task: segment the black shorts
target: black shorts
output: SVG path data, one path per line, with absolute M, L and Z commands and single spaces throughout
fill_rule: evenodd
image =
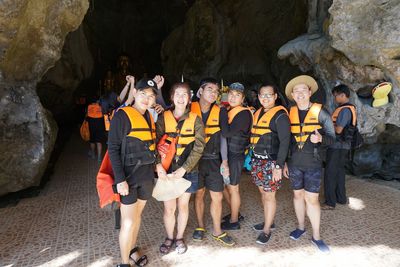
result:
M 237 185 L 240 183 L 240 179 L 244 163 L 244 157 L 240 157 L 238 158 L 233 158 L 228 160 L 229 169 L 230 177 L 230 185 Z
M 198 188 L 200 189 L 204 187 L 205 187 L 209 190 L 215 192 L 222 192 L 224 188 L 224 185 L 222 176 L 220 173 L 220 169 L 221 161 L 219 160 L 201 159 L 199 162 L 199 179 Z
M 90 138 L 89 142 L 92 143 L 102 143 L 106 141 L 105 128 L 104 123 L 104 119 L 102 118 L 87 118 L 87 119 L 89 126 Z
M 120 196 L 121 200 L 121 203 L 126 205 L 133 204 L 139 199 L 142 200 L 147 200 L 151 198 L 154 185 L 154 168 L 153 164 L 148 164 L 150 165 L 145 165 L 140 167 L 131 175 L 127 181 L 129 186 L 129 194 L 126 196 Z

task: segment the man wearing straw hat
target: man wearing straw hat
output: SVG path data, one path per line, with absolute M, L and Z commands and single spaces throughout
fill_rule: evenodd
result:
M 311 241 L 321 252 L 329 252 L 329 248 L 320 237 L 320 213 L 319 192 L 321 183 L 322 169 L 322 162 L 319 156 L 321 147 L 331 145 L 335 139 L 335 134 L 333 124 L 329 113 L 323 108 L 321 104 L 310 102 L 310 98 L 318 89 L 317 83 L 312 77 L 305 75 L 301 75 L 290 80 L 286 87 L 285 92 L 289 100 L 294 101 L 296 105 L 291 107 L 289 117 L 290 117 L 292 138 L 290 150 L 291 154 L 288 164 L 284 169 L 285 176 L 289 177 L 294 193 L 294 206 L 296 215 L 298 222 L 298 227 L 290 233 L 290 239 L 297 240 L 306 232 L 305 225 L 305 217 L 306 213 L 310 220 L 312 228 L 312 236 Z

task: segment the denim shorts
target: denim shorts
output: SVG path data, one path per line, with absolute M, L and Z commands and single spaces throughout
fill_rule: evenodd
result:
M 289 166 L 289 176 L 293 191 L 294 190 L 298 190 L 303 189 L 308 192 L 315 193 L 319 193 L 320 189 L 321 183 L 322 168 L 318 167 L 319 168 L 308 168 Z
M 198 172 L 196 171 L 194 172 L 190 172 L 185 174 L 183 177 L 184 178 L 189 181 L 191 182 L 191 186 L 186 190 L 186 193 L 193 193 L 197 192 L 198 188 Z

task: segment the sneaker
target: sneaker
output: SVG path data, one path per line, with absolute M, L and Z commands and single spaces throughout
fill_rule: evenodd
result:
M 192 237 L 194 241 L 202 241 L 204 239 L 204 235 L 206 231 L 204 230 L 206 229 L 202 228 L 198 227 L 200 228 L 196 228 L 193 233 Z
M 253 230 L 258 231 L 263 231 L 265 223 L 263 222 L 261 222 L 261 223 L 253 225 L 252 228 Z M 272 223 L 270 227 L 271 232 L 272 231 L 276 229 L 275 223 Z
M 290 238 L 294 240 L 298 240 L 306 231 L 305 230 L 301 230 L 296 228 L 295 230 L 290 233 Z
M 267 234 L 263 232 L 261 233 L 260 233 L 256 240 L 256 243 L 259 244 L 263 245 L 268 244 L 266 243 L 270 240 L 271 234 L 272 233 Z
M 229 221 L 231 217 L 231 214 L 229 214 L 225 216 L 222 218 L 222 221 Z M 243 216 L 239 213 L 238 217 L 238 221 L 241 222 L 244 220 L 244 216 Z
M 221 229 L 224 230 L 239 230 L 240 228 L 240 224 L 239 222 L 235 222 L 233 223 L 229 221 L 223 221 L 225 222 L 221 223 Z
M 326 253 L 330 252 L 330 250 L 328 246 L 322 241 L 324 240 L 316 240 L 312 237 L 311 241 L 321 252 Z
M 213 239 L 218 241 L 222 243 L 223 245 L 228 246 L 233 246 L 235 245 L 235 241 L 225 232 L 224 231 L 221 235 L 217 236 L 212 235 Z

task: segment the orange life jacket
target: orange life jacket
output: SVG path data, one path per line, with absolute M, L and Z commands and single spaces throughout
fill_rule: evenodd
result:
M 96 103 L 91 103 L 93 104 L 88 105 L 87 112 L 87 117 L 92 118 L 101 118 L 103 117 L 102 110 L 100 104 Z
M 352 114 L 352 125 L 355 126 L 356 126 L 357 120 L 357 115 L 355 106 L 351 104 L 347 103 L 347 104 L 342 105 L 335 109 L 334 113 L 332 115 L 332 120 L 334 124 L 335 125 L 336 125 L 336 121 L 339 114 L 341 110 L 345 108 L 349 108 Z
M 151 123 L 150 128 L 146 120 L 141 113 L 140 113 L 134 108 L 129 106 L 119 109 L 124 111 L 127 115 L 130 121 L 131 125 L 131 132 L 126 136 L 139 139 L 143 142 L 148 143 L 150 147 L 148 147 L 150 151 L 155 151 L 155 141 L 156 137 L 155 124 L 153 119 L 151 115 L 150 116 Z
M 282 106 L 276 106 L 265 112 L 261 118 L 259 118 L 260 114 L 263 109 L 263 107 L 256 111 L 256 112 L 253 116 L 253 126 L 251 132 L 250 142 L 252 145 L 256 145 L 259 141 L 260 137 L 266 134 L 270 134 L 272 132 L 270 128 L 270 124 L 271 120 L 275 115 L 278 111 L 283 110 L 287 113 L 286 109 Z
M 102 208 L 114 202 L 120 203 L 120 195 L 116 192 L 115 192 L 113 187 L 114 183 L 114 175 L 111 162 L 109 156 L 108 151 L 106 151 L 96 178 L 96 186 L 99 198 L 100 206 Z
M 245 151 L 247 148 L 249 144 L 249 138 L 248 134 L 238 133 L 229 138 L 228 139 L 228 150 L 230 153 L 239 154 L 245 153 Z M 252 114 L 249 108 L 240 106 L 231 109 L 228 113 L 228 123 L 231 124 L 235 117 L 238 113 L 244 110 L 247 110 L 250 114 L 252 117 Z
M 178 134 L 177 131 L 178 124 L 171 110 L 169 110 L 164 112 L 165 133 L 172 136 L 177 135 L 178 139 L 176 147 L 176 155 L 178 156 L 182 155 L 183 152 L 187 146 L 191 143 L 195 141 L 195 122 L 197 115 L 194 113 L 190 112 L 188 118 L 185 119 Z
M 272 119 L 278 111 L 283 110 L 287 114 L 286 109 L 282 106 L 275 106 L 262 115 L 260 119 L 260 115 L 263 108 L 259 108 L 253 116 L 253 126 L 251 132 L 250 143 L 254 149 L 255 152 L 265 155 L 268 154 L 277 154 L 279 147 L 279 140 L 277 134 L 273 133 L 270 127 L 270 123 Z
M 109 131 L 110 127 L 110 124 L 115 112 L 115 110 L 112 110 L 111 113 L 104 114 L 104 118 L 105 130 L 108 131 Z
M 122 156 L 122 160 L 125 167 L 139 164 L 143 165 L 150 164 L 154 163 L 155 159 L 155 138 L 156 140 L 155 124 L 153 118 L 149 113 L 150 121 L 151 121 L 150 126 L 147 122 L 144 116 L 133 107 L 128 106 L 120 109 L 126 113 L 130 121 L 131 126 L 131 130 L 123 141 L 127 143 L 123 145 L 124 149 L 125 150 L 121 151 Z
M 306 116 L 303 123 L 300 123 L 300 120 L 298 111 L 298 107 L 296 106 L 291 107 L 290 112 L 291 132 L 295 139 L 297 144 L 298 148 L 302 149 L 309 137 L 314 131 L 322 128 L 318 120 L 319 114 L 322 108 L 322 104 L 313 103 Z
M 205 140 L 207 144 L 211 137 L 211 136 L 220 131 L 219 119 L 220 109 L 217 105 L 212 105 L 212 107 L 210 113 L 208 117 L 205 126 L 205 130 L 206 138 Z M 191 112 L 195 113 L 196 114 L 201 118 L 202 118 L 202 114 L 200 104 L 199 102 L 192 102 L 191 105 Z
M 236 115 L 240 112 L 244 110 L 248 110 L 251 114 L 251 110 L 249 108 L 241 106 L 236 106 L 238 107 L 232 108 L 233 109 L 229 110 L 228 115 L 228 123 L 231 124 Z

